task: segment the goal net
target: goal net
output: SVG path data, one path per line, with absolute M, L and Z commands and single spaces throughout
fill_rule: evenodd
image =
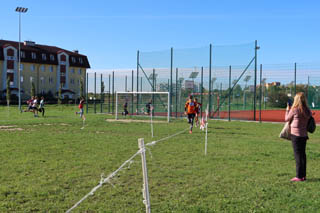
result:
M 115 120 L 121 117 L 132 116 L 150 116 L 152 112 L 152 116 L 159 116 L 166 117 L 168 122 L 170 121 L 170 97 L 169 92 L 116 92 L 116 101 Z

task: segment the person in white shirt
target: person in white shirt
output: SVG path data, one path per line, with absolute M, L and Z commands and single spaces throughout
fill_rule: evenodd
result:
M 38 107 L 37 109 L 38 103 L 38 98 L 36 95 L 33 101 L 32 108 L 34 115 L 34 117 L 38 117 Z

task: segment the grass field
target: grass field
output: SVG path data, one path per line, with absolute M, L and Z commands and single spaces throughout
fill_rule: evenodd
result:
M 208 155 L 204 157 L 204 133 L 197 128 L 193 134 L 185 133 L 161 142 L 150 148 L 151 154 L 146 153 L 147 158 L 151 207 L 151 212 L 319 212 L 320 206 L 319 192 L 320 188 L 320 129 L 310 136 L 307 147 L 307 182 L 292 183 L 288 180 L 295 176 L 295 165 L 291 143 L 277 138 L 283 125 L 270 123 L 230 122 L 213 120 L 209 122 L 208 137 Z M 18 113 L 15 107 L 11 107 L 9 114 L 6 107 L 0 107 L 0 212 L 65 212 L 98 184 L 102 173 L 106 176 L 115 170 L 138 150 L 138 138 L 145 138 L 146 143 L 151 142 L 149 123 L 130 123 L 108 122 L 104 119 L 113 117 L 101 114 L 88 114 L 85 128 L 81 130 L 82 124 L 81 119 L 75 115 L 76 107 L 58 107 L 48 106 L 46 118 L 34 118 L 31 113 Z M 111 182 L 114 186 L 106 184 L 76 208 L 73 212 L 145 212 L 145 207 L 142 201 L 142 179 L 141 160 L 139 155 L 131 165 L 120 172 Z M 154 124 L 155 139 L 160 139 L 187 128 L 186 120 L 177 120 L 169 124 L 165 123 Z

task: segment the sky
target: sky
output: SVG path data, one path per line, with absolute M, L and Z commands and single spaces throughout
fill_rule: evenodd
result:
M 87 55 L 91 66 L 92 70 L 135 68 L 137 50 L 144 52 L 171 49 L 202 47 L 211 45 L 233 45 L 257 41 L 260 48 L 258 52 L 258 63 L 269 64 L 319 62 L 320 34 L 320 2 L 315 0 L 304 1 L 298 0 L 241 0 L 157 0 L 121 0 L 115 1 L 101 0 L 0 0 L 0 39 L 18 41 L 18 13 L 14 12 L 17 6 L 25 7 L 29 9 L 27 13 L 22 15 L 22 40 L 31 40 L 37 43 L 57 46 L 69 50 L 77 50 L 81 53 Z

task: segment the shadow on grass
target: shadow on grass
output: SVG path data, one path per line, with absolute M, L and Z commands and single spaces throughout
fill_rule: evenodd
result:
M 320 182 L 320 178 L 307 178 L 307 182 Z

